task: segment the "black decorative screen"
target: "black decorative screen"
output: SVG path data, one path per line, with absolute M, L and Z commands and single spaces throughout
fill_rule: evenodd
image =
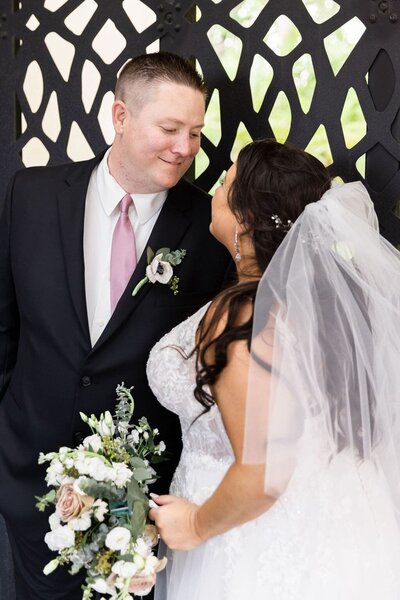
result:
M 383 232 L 393 242 L 400 243 L 399 201 L 400 197 L 399 149 L 400 133 L 400 0 L 200 0 L 196 2 L 185 0 L 55 0 L 15 2 L 0 0 L 1 130 L 1 193 L 13 171 L 25 164 L 53 164 L 90 157 L 112 141 L 109 114 L 116 74 L 127 59 L 136 54 L 165 48 L 196 60 L 206 79 L 210 94 L 202 146 L 194 173 L 201 187 L 210 190 L 246 140 L 272 135 L 282 141 L 287 139 L 307 149 L 329 165 L 332 173 L 344 180 L 365 179 L 374 199 Z

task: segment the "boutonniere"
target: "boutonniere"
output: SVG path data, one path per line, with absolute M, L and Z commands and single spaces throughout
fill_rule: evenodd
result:
M 148 265 L 146 269 L 146 276 L 137 284 L 132 293 L 132 297 L 136 295 L 143 285 L 149 282 L 154 283 L 158 282 L 164 284 L 168 284 L 175 296 L 178 292 L 179 277 L 173 274 L 173 267 L 181 263 L 186 253 L 186 249 L 174 250 L 172 251 L 168 248 L 160 248 L 155 254 L 149 246 L 147 249 L 147 259 Z

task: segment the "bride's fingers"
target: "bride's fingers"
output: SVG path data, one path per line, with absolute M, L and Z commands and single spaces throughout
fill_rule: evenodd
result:
M 172 503 L 176 498 L 175 496 L 164 494 L 166 495 L 159 495 L 152 493 L 150 493 L 150 495 L 151 499 L 155 502 L 157 506 L 160 506 Z

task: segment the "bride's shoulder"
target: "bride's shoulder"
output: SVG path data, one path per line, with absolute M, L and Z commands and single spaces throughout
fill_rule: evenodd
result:
M 207 305 L 201 324 L 203 333 L 209 342 L 214 340 L 233 329 L 241 326 L 250 321 L 253 315 L 253 302 L 251 298 L 243 297 L 234 299 L 230 289 L 226 292 L 219 295 Z

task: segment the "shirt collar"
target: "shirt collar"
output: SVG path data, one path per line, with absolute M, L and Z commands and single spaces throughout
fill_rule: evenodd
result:
M 98 167 L 97 174 L 97 182 L 99 190 L 103 190 L 99 195 L 101 204 L 106 214 L 110 216 L 126 193 L 111 174 L 108 167 L 108 158 L 111 148 L 109 148 L 105 154 Z M 131 194 L 138 218 L 140 224 L 144 224 L 160 210 L 167 196 L 168 190 L 148 194 Z

